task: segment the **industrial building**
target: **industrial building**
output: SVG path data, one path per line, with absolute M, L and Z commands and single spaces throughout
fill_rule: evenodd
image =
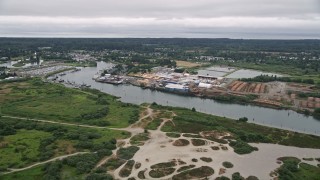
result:
M 184 85 L 176 84 L 169 83 L 169 85 L 168 83 L 165 87 L 165 90 L 171 92 L 186 93 L 190 92 L 189 91 L 189 87 Z

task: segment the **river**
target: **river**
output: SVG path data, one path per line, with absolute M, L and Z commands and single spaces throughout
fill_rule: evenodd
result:
M 91 85 L 91 87 L 115 96 L 120 97 L 122 102 L 132 103 L 136 104 L 156 102 L 158 104 L 179 107 L 191 108 L 194 107 L 197 111 L 215 115 L 237 119 L 241 117 L 248 117 L 249 121 L 250 122 L 267 126 L 275 127 L 300 132 L 318 135 L 320 135 L 320 120 L 317 120 L 311 116 L 307 116 L 295 112 L 291 110 L 279 110 L 268 108 L 251 105 L 245 105 L 222 103 L 209 99 L 205 99 L 194 97 L 181 96 L 142 88 L 130 85 L 119 85 L 117 86 L 109 84 L 95 82 L 92 78 L 98 71 L 112 65 L 110 64 L 102 62 L 98 62 L 96 67 L 88 67 L 84 68 L 80 71 L 72 73 L 68 73 L 60 79 L 68 80 L 80 84 L 84 83 Z

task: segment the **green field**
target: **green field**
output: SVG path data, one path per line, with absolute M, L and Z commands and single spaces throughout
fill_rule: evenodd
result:
M 318 167 L 305 163 L 301 162 L 301 160 L 297 158 L 293 157 L 283 157 L 279 158 L 283 163 L 279 169 L 277 171 L 279 174 L 279 178 L 280 180 L 284 180 L 288 179 L 293 180 L 309 179 L 316 180 L 320 180 L 320 175 L 319 177 L 320 171 L 320 167 Z
M 30 180 L 42 180 L 43 178 L 44 173 L 42 171 L 43 166 L 39 166 L 26 170 L 19 172 L 14 173 L 1 176 L 0 179 L 5 180 L 13 180 L 17 179 Z
M 101 149 L 107 149 L 112 146 L 105 142 L 108 142 L 114 139 L 121 139 L 126 138 L 130 135 L 128 132 L 113 130 L 105 128 L 101 129 L 72 126 L 67 126 L 55 124 L 42 123 L 24 120 L 17 120 L 4 118 L 0 118 L 0 135 L 3 139 L 0 139 L 0 170 L 5 172 L 7 168 L 22 168 L 37 162 L 41 162 L 56 157 L 77 152 L 98 151 Z
M 131 119 L 138 119 L 139 110 L 138 106 L 122 103 L 112 96 L 97 92 L 92 90 L 84 91 L 73 89 L 69 89 L 60 85 L 42 82 L 40 79 L 33 79 L 25 82 L 7 83 L 1 84 L 0 95 L 0 108 L 2 114 L 7 115 L 56 121 L 103 126 L 120 127 L 127 127 Z
M 19 167 L 17 168 L 23 167 L 28 164 L 32 163 L 37 160 L 37 158 L 39 154 L 38 150 L 40 145 L 41 139 L 45 139 L 46 138 L 51 137 L 51 133 L 41 131 L 33 130 L 19 130 L 15 135 L 11 135 L 7 136 L 4 137 L 4 140 L 0 141 L 1 145 L 8 144 L 4 147 L 0 148 L 0 166 L 1 168 L 8 167 Z
M 30 169 L 14 173 L 1 176 L 0 179 L 3 180 L 13 180 L 17 179 L 30 180 L 43 180 L 44 178 L 45 172 L 43 172 L 44 165 L 40 165 Z M 61 179 L 76 180 L 84 180 L 85 178 L 86 177 L 82 174 L 77 174 L 76 169 L 72 167 L 67 166 L 63 166 L 62 169 L 61 175 Z

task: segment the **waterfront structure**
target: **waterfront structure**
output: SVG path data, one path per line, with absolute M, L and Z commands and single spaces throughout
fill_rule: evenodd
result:
M 170 92 L 175 92 L 184 93 L 188 93 L 189 91 L 189 87 L 185 86 L 186 85 L 174 84 L 170 83 L 165 86 L 165 90 L 169 91 Z

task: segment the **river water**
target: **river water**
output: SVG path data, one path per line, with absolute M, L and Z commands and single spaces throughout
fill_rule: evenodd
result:
M 193 107 L 198 111 L 211 114 L 237 119 L 241 117 L 248 117 L 249 121 L 258 124 L 301 132 L 318 135 L 320 135 L 320 121 L 310 116 L 308 117 L 290 110 L 280 110 L 250 105 L 244 105 L 224 103 L 217 102 L 213 100 L 194 97 L 181 96 L 142 88 L 130 85 L 119 85 L 117 86 L 109 84 L 95 82 L 92 78 L 99 70 L 112 66 L 110 64 L 102 62 L 98 62 L 97 67 L 88 67 L 84 68 L 80 71 L 72 73 L 68 73 L 60 78 L 66 80 L 80 84 L 84 83 L 91 85 L 91 87 L 115 96 L 120 97 L 122 102 L 124 102 L 136 104 L 156 102 L 158 104 L 179 107 L 191 108 Z

